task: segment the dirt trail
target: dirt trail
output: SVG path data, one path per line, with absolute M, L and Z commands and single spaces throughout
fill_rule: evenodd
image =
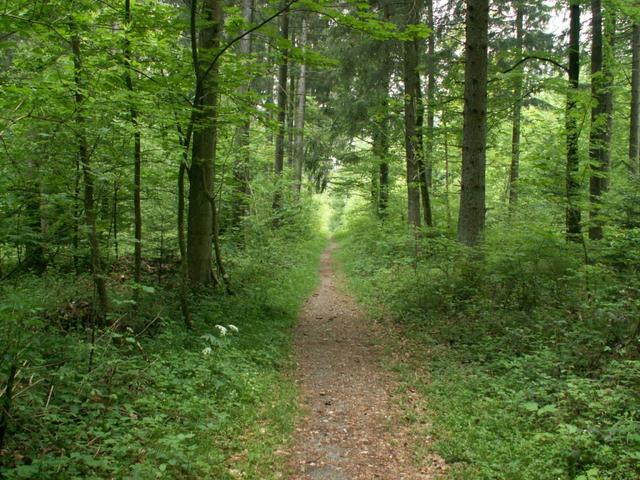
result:
M 436 466 L 419 469 L 414 465 L 407 447 L 407 433 L 398 420 L 399 413 L 391 398 L 394 387 L 393 378 L 379 366 L 381 348 L 375 344 L 372 324 L 364 320 L 354 300 L 340 290 L 332 266 L 332 252 L 336 245 L 332 243 L 322 256 L 321 283 L 318 289 L 307 302 L 301 312 L 295 338 L 295 350 L 298 367 L 298 380 L 302 394 L 305 415 L 298 426 L 290 464 L 294 473 L 291 480 L 363 480 L 380 479 L 393 480 L 434 479 Z

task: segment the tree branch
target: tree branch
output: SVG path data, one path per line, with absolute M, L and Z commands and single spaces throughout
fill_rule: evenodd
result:
M 564 65 L 557 61 L 550 58 L 536 55 L 528 55 L 517 62 L 512 66 L 500 72 L 500 73 L 505 74 L 510 72 L 514 70 L 519 66 L 527 61 L 532 60 L 537 60 L 546 62 L 550 63 L 558 68 L 562 70 L 566 73 L 570 72 L 569 71 L 568 67 Z
M 284 7 L 258 24 L 250 28 L 230 41 L 221 49 L 215 55 L 207 69 L 202 76 L 203 81 L 207 77 L 221 56 L 232 46 L 246 36 L 259 29 L 288 10 L 295 3 L 300 0 L 290 0 Z

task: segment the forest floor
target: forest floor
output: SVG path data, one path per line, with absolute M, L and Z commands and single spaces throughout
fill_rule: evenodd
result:
M 402 480 L 433 479 L 444 470 L 440 459 L 430 459 L 429 465 L 417 466 L 411 451 L 415 433 L 403 418 L 397 383 L 392 373 L 382 368 L 384 327 L 367 319 L 352 297 L 345 293 L 343 283 L 333 267 L 332 254 L 337 245 L 333 242 L 322 255 L 319 287 L 302 309 L 295 336 L 295 356 L 297 364 L 297 375 L 304 415 L 297 426 L 290 461 L 293 472 L 292 480 L 342 480 L 373 479 Z

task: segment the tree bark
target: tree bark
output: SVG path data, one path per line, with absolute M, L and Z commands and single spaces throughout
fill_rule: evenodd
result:
M 125 66 L 126 70 L 125 75 L 125 82 L 128 90 L 131 96 L 129 100 L 130 108 L 130 118 L 132 126 L 134 130 L 134 149 L 133 153 L 134 167 L 133 197 L 134 215 L 134 282 L 136 283 L 135 294 L 135 298 L 137 302 L 139 291 L 139 285 L 141 281 L 142 234 L 141 188 L 141 136 L 138 118 L 138 111 L 133 98 L 134 90 L 133 81 L 130 68 L 132 59 L 131 44 L 128 33 L 125 34 L 124 55 Z M 131 8 L 131 0 L 125 0 L 125 22 L 127 31 L 131 26 L 132 21 Z
M 378 42 L 379 51 L 381 58 L 379 63 L 380 69 L 376 86 L 377 94 L 380 100 L 380 115 L 376 115 L 376 121 L 372 122 L 372 151 L 377 163 L 375 170 L 373 184 L 376 189 L 374 201 L 376 201 L 377 213 L 380 218 L 385 218 L 389 200 L 389 165 L 388 161 L 389 149 L 389 139 L 388 135 L 389 123 L 389 88 L 391 71 L 390 50 L 389 42 L 383 40 Z M 385 2 L 382 6 L 385 21 L 389 21 L 391 14 L 389 2 Z
M 416 129 L 417 109 L 417 75 L 418 61 L 416 44 L 414 40 L 404 41 L 404 106 L 405 138 L 407 195 L 407 217 L 409 224 L 415 227 L 420 227 L 420 173 L 418 163 L 417 133 Z M 417 24 L 417 2 L 413 0 L 406 0 L 407 26 Z
M 426 152 L 423 132 L 424 126 L 424 120 L 425 108 L 421 89 L 420 76 L 416 70 L 416 103 L 417 107 L 416 126 L 416 156 L 418 169 L 420 188 L 420 193 L 423 217 L 424 224 L 429 227 L 433 227 L 432 212 L 429 192 L 430 176 L 426 160 Z M 416 41 L 416 52 L 418 46 Z
M 251 193 L 250 187 L 251 173 L 250 135 L 251 125 L 251 114 L 246 112 L 238 129 L 236 145 L 237 147 L 237 157 L 234 167 L 235 193 L 233 207 L 233 224 L 238 226 L 242 218 L 246 216 L 248 212 L 248 199 Z M 253 21 L 254 0 L 242 0 L 242 12 L 244 20 L 247 24 L 251 24 Z M 252 35 L 250 34 L 242 38 L 240 42 L 239 49 L 240 54 L 246 58 L 252 53 Z M 247 84 L 240 87 L 238 93 L 242 96 L 246 96 L 250 89 L 250 85 Z
M 486 156 L 487 112 L 488 38 L 489 0 L 467 0 L 466 26 L 464 112 L 461 193 L 457 239 L 467 245 L 476 245 L 480 240 L 485 224 L 485 180 Z
M 281 179 L 283 175 L 285 142 L 287 99 L 288 57 L 289 53 L 289 49 L 285 47 L 281 53 L 282 57 L 280 62 L 278 74 L 277 107 L 277 121 L 278 125 L 276 134 L 275 147 L 274 172 L 277 178 L 278 185 L 276 187 L 273 204 L 273 209 L 277 211 L 282 207 L 282 185 L 280 185 Z M 280 21 L 280 36 L 286 42 L 288 42 L 289 36 L 289 15 L 286 10 L 281 16 Z
M 515 99 L 512 123 L 512 147 L 509 186 L 509 202 L 510 212 L 516 206 L 518 198 L 518 184 L 520 169 L 520 152 L 521 130 L 521 118 L 524 70 L 515 78 L 514 85 L 514 93 Z M 517 58 L 521 58 L 523 53 L 523 33 L 524 13 L 522 3 L 517 3 L 516 10 L 516 20 L 515 24 L 516 30 L 516 44 L 515 53 Z
M 30 271 L 36 274 L 41 274 L 47 269 L 47 262 L 45 252 L 45 239 L 43 226 L 44 222 L 41 209 L 42 195 L 42 187 L 38 177 L 39 167 L 35 162 L 30 162 L 29 168 L 32 169 L 28 175 L 34 179 L 29 182 L 27 191 L 24 200 L 24 211 L 26 215 L 26 221 L 28 228 L 28 236 L 25 241 L 25 268 Z
M 640 171 L 640 24 L 635 23 L 632 28 L 632 79 L 631 94 L 630 117 L 629 152 L 629 167 L 631 175 L 636 179 Z
M 294 146 L 294 193 L 297 199 L 300 195 L 302 182 L 302 174 L 304 162 L 304 130 L 305 116 L 306 94 L 306 60 L 303 58 L 300 68 L 296 97 L 297 104 L 296 109 Z M 307 22 L 303 17 L 301 27 L 300 45 L 302 49 L 306 49 L 307 37 Z
M 450 179 L 449 156 L 449 148 L 447 120 L 445 115 L 442 116 L 444 135 L 444 146 L 443 144 L 444 151 L 445 185 L 445 204 L 447 225 L 447 229 L 451 231 L 452 224 L 450 190 Z
M 425 163 L 426 169 L 425 173 L 427 186 L 430 192 L 433 185 L 433 157 L 435 130 L 435 97 L 437 85 L 436 82 L 436 65 L 435 42 L 435 23 L 433 7 L 433 0 L 427 0 L 427 22 L 430 32 L 427 48 L 427 74 L 426 97 L 426 115 L 427 123 L 425 149 Z
M 592 93 L 591 125 L 589 151 L 590 163 L 590 215 L 589 236 L 590 240 L 600 240 L 603 236 L 603 227 L 604 223 L 601 217 L 601 197 L 608 188 L 608 175 L 610 164 L 610 149 L 612 121 L 612 72 L 609 64 L 611 54 L 610 49 L 612 37 L 611 15 L 607 14 L 607 32 L 603 37 L 603 13 L 601 0 L 592 0 L 592 57 L 591 61 Z
M 570 25 L 568 86 L 566 112 L 565 118 L 566 130 L 567 159 L 566 164 L 566 194 L 567 198 L 566 215 L 566 236 L 569 241 L 581 241 L 581 211 L 579 206 L 580 184 L 578 179 L 579 161 L 579 135 L 576 116 L 577 100 L 579 85 L 580 61 L 580 7 L 579 0 L 570 0 Z
M 217 64 L 210 68 L 208 75 L 204 75 L 212 60 L 214 51 L 219 45 L 219 40 L 222 27 L 222 6 L 220 0 L 204 0 L 201 13 L 207 23 L 196 36 L 197 1 L 193 0 L 191 11 L 192 54 L 196 80 L 196 90 L 192 118 L 193 139 L 192 152 L 192 160 L 189 175 L 190 184 L 189 195 L 187 250 L 189 278 L 192 286 L 195 287 L 212 282 L 212 246 L 214 218 L 214 172 L 217 132 Z
M 95 176 L 91 166 L 91 155 L 88 144 L 86 130 L 86 119 L 84 113 L 85 93 L 87 89 L 86 74 L 83 67 L 81 51 L 81 39 L 76 25 L 72 21 L 71 26 L 72 33 L 71 44 L 73 58 L 75 94 L 74 92 L 76 137 L 78 144 L 78 161 L 82 169 L 84 186 L 84 221 L 87 232 L 90 249 L 90 266 L 97 298 L 96 314 L 98 318 L 105 319 L 110 307 L 106 283 L 103 272 L 99 241 L 97 236 L 94 194 L 94 182 Z

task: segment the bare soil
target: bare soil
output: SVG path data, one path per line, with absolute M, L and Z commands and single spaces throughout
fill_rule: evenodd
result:
M 298 369 L 297 374 L 305 414 L 298 425 L 289 463 L 293 473 L 290 480 L 368 480 L 377 479 L 400 480 L 434 479 L 444 468 L 439 460 L 430 459 L 427 466 L 418 466 L 410 453 L 410 441 L 421 441 L 412 437 L 409 426 L 402 421 L 400 409 L 394 397 L 397 388 L 392 375 L 379 365 L 384 351 L 378 340 L 381 330 L 365 317 L 352 297 L 344 292 L 332 267 L 332 253 L 336 246 L 332 243 L 323 254 L 321 266 L 321 285 L 302 308 L 295 337 L 295 352 Z

